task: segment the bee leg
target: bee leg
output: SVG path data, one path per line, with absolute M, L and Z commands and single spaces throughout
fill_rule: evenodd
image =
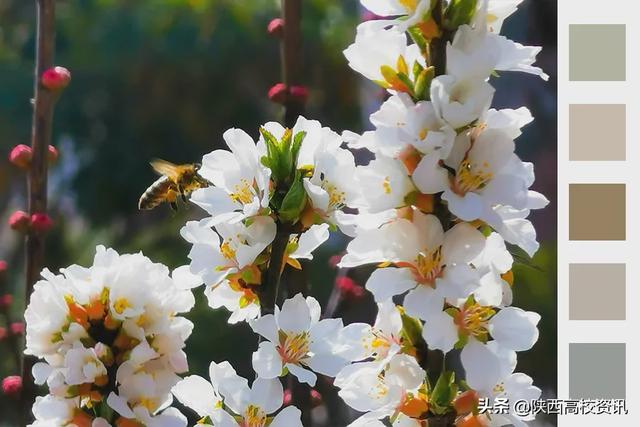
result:
M 179 193 L 182 200 L 186 205 L 187 201 L 187 195 L 183 187 L 179 185 L 178 186 L 178 193 Z
M 172 210 L 177 212 L 178 210 L 178 206 L 176 202 L 174 201 L 172 202 L 170 202 L 170 206 Z

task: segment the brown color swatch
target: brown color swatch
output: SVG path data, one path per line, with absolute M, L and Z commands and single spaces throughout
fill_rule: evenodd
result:
M 624 161 L 626 157 L 626 104 L 607 104 L 603 105 L 593 104 L 569 105 L 570 138 L 570 161 Z
M 573 241 L 600 241 L 604 240 L 617 241 L 626 240 L 626 184 L 569 184 L 569 238 Z
M 570 320 L 626 320 L 626 264 L 571 264 L 569 269 L 570 307 L 569 314 Z

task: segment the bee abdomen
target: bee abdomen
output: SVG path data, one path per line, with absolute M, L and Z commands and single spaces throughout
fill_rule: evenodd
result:
M 150 186 L 147 189 L 142 195 L 139 200 L 138 208 L 141 210 L 148 210 L 152 209 L 166 201 L 168 194 L 174 185 L 168 177 L 164 176 L 159 178 Z

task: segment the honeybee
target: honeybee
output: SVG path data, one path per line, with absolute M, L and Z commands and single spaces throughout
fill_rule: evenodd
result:
M 185 202 L 187 201 L 187 196 L 192 192 L 200 188 L 208 187 L 211 183 L 198 174 L 200 164 L 190 164 L 176 165 L 160 159 L 156 159 L 150 163 L 153 169 L 162 176 L 146 189 L 139 200 L 138 206 L 140 210 L 150 210 L 165 202 L 169 203 L 173 210 L 177 210 L 177 201 L 179 197 Z

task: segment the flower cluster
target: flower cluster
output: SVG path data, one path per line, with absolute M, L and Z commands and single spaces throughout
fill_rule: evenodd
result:
M 380 306 L 376 325 L 356 324 L 345 327 L 343 342 L 363 345 L 346 347 L 350 359 L 359 361 L 340 370 L 335 382 L 346 404 L 365 414 L 352 425 L 376 425 L 374 421 L 389 418 L 394 425 L 420 426 L 425 419 L 455 412 L 459 423 L 475 421 L 480 425 L 520 424 L 522 420 L 513 415 L 488 419 L 477 416 L 473 403 L 480 397 L 539 396 L 540 392 L 525 374 L 514 374 L 517 352 L 530 349 L 537 340 L 540 315 L 511 306 L 512 258 L 506 244 L 518 246 L 531 256 L 538 250 L 535 231 L 527 218 L 530 211 L 547 205 L 547 198 L 529 189 L 534 181 L 533 166 L 516 156 L 514 140 L 521 134 L 521 128 L 533 120 L 527 108 L 499 110 L 490 109 L 494 91 L 489 79 L 502 71 L 521 71 L 548 79 L 542 70 L 532 65 L 540 48 L 525 47 L 498 34 L 502 24 L 521 1 L 391 1 L 361 2 L 375 14 L 393 17 L 366 22 L 358 26 L 356 41 L 343 52 L 352 68 L 389 91 L 389 99 L 370 117 L 374 129 L 359 136 L 346 131 L 344 137 L 352 148 L 366 148 L 376 156 L 368 165 L 356 167 L 356 181 L 362 192 L 360 212 L 378 215 L 379 226 L 359 228 L 340 264 L 343 268 L 375 263 L 379 265 L 365 285 Z M 421 362 L 425 356 L 415 345 L 421 338 L 431 350 L 460 350 L 466 381 L 458 385 L 451 371 L 442 372 L 436 385 L 430 385 Z M 453 405 L 463 396 L 473 404 Z M 402 295 L 402 305 L 396 307 L 392 299 Z
M 142 254 L 120 255 L 111 249 L 98 246 L 92 267 L 69 266 L 56 275 L 44 269 L 43 280 L 37 282 L 26 312 L 26 353 L 45 360 L 34 365 L 33 374 L 37 384 L 47 383 L 50 395 L 37 398 L 33 411 L 36 420 L 34 426 L 58 426 L 71 425 L 101 427 L 110 425 L 127 426 L 186 426 L 186 419 L 176 410 L 168 407 L 172 402 L 171 388 L 180 380 L 179 374 L 189 370 L 183 347 L 192 330 L 192 323 L 178 314 L 190 311 L 194 303 L 192 292 L 181 290 L 193 278 L 185 267 L 176 269 L 171 276 L 167 267 L 152 262 Z
M 189 254 L 191 273 L 201 278 L 200 283 L 193 283 L 194 287 L 204 283 L 209 304 L 212 308 L 226 307 L 231 313 L 229 324 L 255 319 L 260 316 L 260 291 L 264 274 L 272 260 L 272 245 L 277 233 L 277 224 L 287 224 L 289 239 L 283 258 L 286 264 L 300 268 L 299 259 L 312 259 L 312 251 L 329 238 L 329 230 L 338 228 L 348 235 L 354 235 L 356 226 L 355 215 L 343 212 L 346 207 L 355 207 L 359 198 L 354 176 L 356 168 L 353 154 L 342 147 L 343 141 L 341 136 L 317 122 L 300 117 L 292 129 L 287 129 L 276 123 L 270 122 L 261 127 L 259 140 L 255 141 L 244 131 L 231 128 L 223 136 L 230 150 L 217 150 L 204 156 L 199 173 L 214 185 L 193 192 L 191 200 L 211 215 L 203 220 L 188 222 L 181 231 L 182 237 L 193 245 Z

